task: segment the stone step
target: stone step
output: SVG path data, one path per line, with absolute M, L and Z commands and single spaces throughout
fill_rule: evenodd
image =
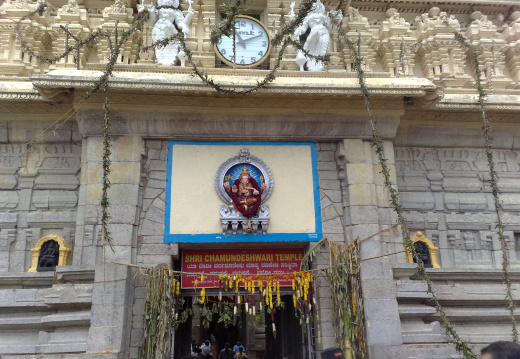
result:
M 0 317 L 0 329 L 42 328 L 49 327 L 59 327 L 82 326 L 89 326 L 90 324 L 91 314 L 89 309 L 85 311 L 78 311 L 59 313 L 46 314 L 41 312 L 35 312 L 27 314 L 25 313 L 17 313 L 4 317 Z
M 415 303 L 400 303 L 398 306 L 399 314 L 401 319 L 406 318 L 418 318 L 427 317 L 432 315 L 436 313 L 436 309 L 433 307 L 428 305 Z

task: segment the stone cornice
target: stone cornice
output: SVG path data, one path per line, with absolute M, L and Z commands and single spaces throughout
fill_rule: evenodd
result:
M 439 268 L 426 269 L 429 278 L 435 281 L 446 281 L 477 282 L 489 282 L 487 281 L 501 282 L 504 273 L 499 269 L 479 268 L 470 268 L 466 269 L 462 268 L 451 268 L 447 269 Z M 409 278 L 415 275 L 417 271 L 417 264 L 398 264 L 393 266 L 393 274 L 395 279 L 407 280 Z M 517 266 L 516 268 L 510 270 L 511 279 L 515 281 L 520 280 L 520 271 Z
M 454 111 L 452 110 L 465 111 L 479 111 L 478 98 L 478 94 L 445 94 L 443 98 L 434 106 L 437 109 Z M 520 111 L 520 95 L 487 95 L 485 105 L 486 110 L 492 111 L 511 112 L 516 112 Z
M 0 81 L 0 101 L 6 101 L 4 100 L 13 101 L 42 101 L 43 97 L 39 93 L 37 90 L 35 90 L 32 83 L 27 81 Z
M 279 76 L 273 83 L 262 89 L 257 93 L 266 94 L 334 96 L 339 95 L 347 95 L 358 96 L 362 94 L 357 79 L 350 74 L 337 72 L 329 77 L 303 76 L 299 77 Z M 216 91 L 189 73 L 170 73 L 166 74 L 146 73 L 118 72 L 110 79 L 110 85 L 112 89 L 178 93 L 213 93 Z M 40 94 L 49 100 L 60 96 L 62 92 L 67 91 L 72 88 L 79 89 L 85 89 L 93 86 L 96 80 L 101 76 L 102 72 L 98 71 L 68 70 L 56 70 L 44 75 L 31 75 L 30 78 Z M 372 96 L 395 97 L 422 97 L 436 92 L 436 86 L 428 80 L 423 78 L 388 78 L 367 78 L 366 82 Z M 242 90 L 254 86 L 261 77 L 253 77 L 250 71 L 237 71 L 235 75 L 231 74 L 209 74 L 225 88 Z

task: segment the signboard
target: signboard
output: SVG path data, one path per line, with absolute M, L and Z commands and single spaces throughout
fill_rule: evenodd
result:
M 182 255 L 182 271 L 185 272 L 211 274 L 231 274 L 229 275 L 241 274 L 246 276 L 251 275 L 267 275 L 292 273 L 300 270 L 300 265 L 304 255 L 304 250 L 300 248 L 275 248 L 271 249 L 222 249 L 200 250 L 183 250 Z M 194 280 L 199 280 L 197 288 L 208 287 L 219 287 L 219 281 L 218 276 L 205 276 L 203 284 L 200 281 L 200 275 L 183 275 L 181 284 L 182 288 L 195 288 Z M 280 280 L 280 285 L 291 285 L 291 280 Z

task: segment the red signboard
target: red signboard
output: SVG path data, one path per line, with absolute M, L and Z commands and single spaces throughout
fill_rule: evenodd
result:
M 209 274 L 231 274 L 229 275 L 241 274 L 246 276 L 251 275 L 267 275 L 292 273 L 299 270 L 302 259 L 304 255 L 304 250 L 297 248 L 275 248 L 271 249 L 221 249 L 199 250 L 183 250 L 182 255 L 182 272 L 201 273 L 206 274 L 203 283 L 200 283 L 200 275 L 182 275 L 182 288 L 191 288 L 195 287 L 195 279 L 199 281 L 197 287 L 219 287 L 219 281 L 218 276 L 209 276 Z M 280 280 L 280 285 L 291 285 L 291 280 Z

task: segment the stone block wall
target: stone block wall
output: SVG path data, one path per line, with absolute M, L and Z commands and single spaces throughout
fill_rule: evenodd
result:
M 46 122 L 30 123 L 26 121 L 19 121 L 6 127 L 0 142 L 0 272 L 26 272 L 31 266 L 32 255 L 30 251 L 41 237 L 51 234 L 59 235 L 65 239 L 72 249 L 74 244 L 81 161 L 81 143 L 78 139 L 76 125 L 70 122 L 64 124 L 54 132 L 40 137 L 45 139 L 45 143 L 26 143 L 50 125 Z
M 433 280 L 438 299 L 458 334 L 472 345 L 477 352 L 488 343 L 498 340 L 511 340 L 511 324 L 506 307 L 505 288 L 502 280 L 500 243 L 495 232 L 495 220 L 494 203 L 489 184 L 489 173 L 484 149 L 463 148 L 396 147 L 395 152 L 397 182 L 400 197 L 411 234 L 421 230 L 438 248 L 437 256 L 442 269 L 428 269 L 428 276 Z M 424 356 L 430 353 L 440 358 L 458 357 L 453 346 L 449 344 L 425 283 L 414 279 L 415 265 L 393 262 L 393 275 L 397 290 L 398 313 L 401 323 L 403 343 L 395 352 L 389 352 L 389 358 L 413 357 L 420 347 Z M 493 150 L 499 182 L 502 217 L 506 228 L 504 235 L 508 243 L 512 279 L 516 277 L 519 264 L 518 235 L 520 228 L 519 204 L 520 182 L 520 152 L 508 150 Z M 513 279 L 513 297 L 518 298 L 518 286 Z
M 451 149 L 421 148 L 417 147 L 405 148 L 395 148 L 397 180 L 401 200 L 411 232 L 422 231 L 439 249 L 438 253 L 439 263 L 443 268 L 474 268 L 478 267 L 497 268 L 501 267 L 501 256 L 500 245 L 495 230 L 494 202 L 488 182 L 489 174 L 484 150 L 471 148 Z M 506 226 L 504 235 L 508 243 L 511 262 L 517 265 L 520 258 L 520 244 L 519 240 L 520 226 L 520 151 L 494 150 L 494 156 L 498 178 L 503 221 Z

